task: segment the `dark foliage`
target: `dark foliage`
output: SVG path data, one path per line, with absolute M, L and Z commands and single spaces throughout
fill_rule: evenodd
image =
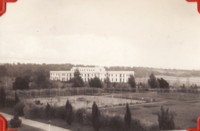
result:
M 159 79 L 158 80 L 160 87 L 161 88 L 169 88 L 169 84 L 165 79 L 161 78 Z
M 84 121 L 86 116 L 86 110 L 82 108 L 83 109 L 79 109 L 76 111 L 76 115 L 75 116 L 78 123 L 83 124 Z
M 39 70 L 38 70 L 35 72 L 33 74 L 30 81 L 31 81 L 32 88 L 39 88 L 39 89 L 43 88 L 47 88 L 51 86 L 51 84 L 49 80 L 49 72 L 47 72 L 47 71 L 43 69 L 44 70 L 41 69 Z
M 14 107 L 14 114 L 18 116 L 23 116 L 24 115 L 24 111 L 23 111 L 25 106 L 24 103 L 20 102 L 18 102 Z
M 136 84 L 135 79 L 133 75 L 131 75 L 128 80 L 128 85 L 129 83 L 132 88 L 136 88 Z
M 7 69 L 4 65 L 0 65 L 0 78 L 6 76 L 7 74 Z
M 16 92 L 15 93 L 15 104 L 19 103 L 20 101 L 20 100 Z
M 66 121 L 68 125 L 71 125 L 73 121 L 74 117 L 73 108 L 70 102 L 67 100 L 65 107 L 66 111 Z
M 45 108 L 45 116 L 48 120 L 51 116 L 52 115 L 53 115 L 52 111 L 50 110 L 52 110 L 50 105 L 49 104 L 48 102 Z
M 2 86 L 0 89 L 0 108 L 4 108 L 6 103 L 6 95 L 5 90 Z
M 44 116 L 44 111 L 43 107 L 32 104 L 28 104 L 30 105 L 25 105 L 24 110 L 24 112 L 25 118 L 34 119 L 39 118 L 43 118 Z
M 103 85 L 101 81 L 98 77 L 94 77 L 94 78 L 89 80 L 89 86 L 91 87 L 102 88 Z
M 132 122 L 131 113 L 129 107 L 128 103 L 127 105 L 126 103 L 126 112 L 124 117 L 125 127 L 128 131 L 129 130 L 131 129 L 131 120 Z
M 110 129 L 115 130 L 123 130 L 123 123 L 124 125 L 123 119 L 119 116 L 114 116 L 110 118 L 109 125 L 108 125 Z
M 6 97 L 5 104 L 6 107 L 11 107 L 11 108 L 15 106 L 16 102 L 14 98 L 12 97 Z
M 100 125 L 100 112 L 98 108 L 98 107 L 94 101 L 92 108 L 92 124 L 95 131 L 99 131 Z
M 161 110 L 159 114 L 158 112 L 158 117 L 159 129 L 162 130 L 171 130 L 175 129 L 174 116 L 173 114 L 169 112 L 169 109 L 164 109 L 161 105 Z
M 65 120 L 66 116 L 66 111 L 65 106 L 60 106 L 62 107 L 57 107 L 53 108 L 55 109 L 55 117 L 61 119 Z
M 69 81 L 71 82 L 73 87 L 84 87 L 84 82 L 81 76 L 80 75 L 79 69 L 78 71 L 77 69 L 74 73 L 74 78 L 73 78 Z
M 149 76 L 148 83 L 151 88 L 159 88 L 159 83 L 157 79 L 153 73 Z
M 111 83 L 109 77 L 105 77 L 107 78 L 104 80 L 104 84 L 105 83 L 107 88 L 110 88 L 111 87 Z
M 19 118 L 18 115 L 14 115 L 14 118 L 10 120 L 11 129 L 12 128 L 17 128 L 21 127 L 22 122 Z
M 29 87 L 30 77 L 28 76 L 24 76 L 26 77 L 18 77 L 16 78 L 14 83 L 13 84 L 13 89 L 17 90 L 17 89 L 21 90 L 25 89 L 29 89 Z

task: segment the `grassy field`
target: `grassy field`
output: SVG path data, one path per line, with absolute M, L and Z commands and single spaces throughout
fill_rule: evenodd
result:
M 145 101 L 141 99 L 140 100 L 136 99 L 119 98 L 110 96 L 90 96 L 80 95 L 78 96 L 73 96 L 63 97 L 45 98 L 39 98 L 29 99 L 28 102 L 40 101 L 41 104 L 46 105 L 48 103 L 55 106 L 62 106 L 66 104 L 66 100 L 69 100 L 72 104 L 72 105 L 75 109 L 86 108 L 86 109 L 91 108 L 94 101 L 96 102 L 99 107 L 108 107 L 112 106 L 125 105 L 126 103 L 133 104 L 145 103 L 147 101 Z
M 198 94 L 184 93 L 164 93 L 150 92 L 146 92 L 144 93 L 121 93 L 105 94 L 102 96 L 78 96 L 64 97 L 59 101 L 63 104 L 65 104 L 66 100 L 67 99 L 71 100 L 73 106 L 80 105 L 76 107 L 78 107 L 81 105 L 87 108 L 91 106 L 92 102 L 92 101 L 96 101 L 100 108 L 101 112 L 105 113 L 109 115 L 121 115 L 121 117 L 124 117 L 125 109 L 125 105 L 124 105 L 127 101 L 127 103 L 135 101 L 146 101 L 139 103 L 135 104 L 131 104 L 130 107 L 132 114 L 132 118 L 140 120 L 142 123 L 148 126 L 158 124 L 157 119 L 157 114 L 160 110 L 160 107 L 163 106 L 166 108 L 169 108 L 170 112 L 172 112 L 175 116 L 175 120 L 176 128 L 179 129 L 185 129 L 189 127 L 196 127 L 196 121 L 198 116 L 200 116 L 200 95 Z M 112 102 L 115 101 L 117 106 L 104 106 L 107 105 L 112 105 L 111 102 Z M 45 103 L 49 99 L 43 99 L 45 100 L 40 100 Z M 90 104 L 89 103 L 86 107 L 86 104 L 88 100 Z M 57 102 L 56 97 L 54 101 L 53 99 L 52 101 Z M 57 125 L 60 126 L 65 126 L 65 122 L 64 125 Z M 56 122 L 54 123 L 58 123 L 60 122 Z
M 45 107 L 46 102 L 52 102 L 52 104 L 65 105 L 66 100 L 69 99 L 72 104 L 76 108 L 84 107 L 87 108 L 91 107 L 93 101 L 96 101 L 99 106 L 101 112 L 110 115 L 119 115 L 124 118 L 125 110 L 125 103 L 131 103 L 130 107 L 132 115 L 132 118 L 137 119 L 147 126 L 150 126 L 158 124 L 157 118 L 157 114 L 160 110 L 160 107 L 163 106 L 169 109 L 175 116 L 175 124 L 177 129 L 186 129 L 190 127 L 196 127 L 196 121 L 198 116 L 200 116 L 200 94 L 182 93 L 172 93 L 174 92 L 168 93 L 147 92 L 141 93 L 124 93 L 126 92 L 121 93 L 103 94 L 99 96 L 86 96 L 82 95 L 76 96 L 60 97 L 52 98 L 40 98 L 27 100 L 33 102 L 36 100 L 40 100 Z M 73 126 L 67 126 L 66 122 L 62 120 L 54 119 L 56 120 L 52 120 L 52 124 L 62 127 L 70 129 L 73 131 L 78 131 L 83 130 L 88 131 L 92 130 L 92 126 L 80 125 L 74 122 Z M 24 125 L 17 131 L 28 131 L 29 127 Z M 3 112 L 11 113 L 11 110 L 4 109 Z M 36 129 L 31 129 L 31 131 L 38 130 Z M 37 120 L 40 121 L 46 123 L 42 120 Z
M 163 106 L 167 108 L 174 114 L 175 114 L 175 122 L 177 129 L 185 129 L 189 127 L 196 127 L 196 121 L 198 116 L 200 116 L 200 95 L 196 94 L 182 93 L 163 93 L 149 92 L 147 93 L 131 93 L 123 94 L 123 95 L 127 97 L 129 96 L 133 96 L 139 99 L 154 99 L 155 101 L 156 102 L 147 103 L 143 104 L 133 105 L 130 106 L 132 114 L 132 117 L 138 119 L 143 123 L 148 126 L 152 125 L 157 124 L 157 114 L 160 110 L 160 107 Z M 121 114 L 122 115 L 122 117 L 125 112 L 125 107 L 118 107 L 120 108 L 115 108 L 103 109 L 109 113 L 107 114 L 113 114 L 113 115 L 117 114 Z M 114 94 L 115 97 L 121 97 L 122 94 L 118 94 Z

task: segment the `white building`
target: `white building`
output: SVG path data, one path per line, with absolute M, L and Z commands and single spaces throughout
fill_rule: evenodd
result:
M 50 71 L 50 80 L 68 81 L 74 77 L 74 72 L 78 69 L 81 75 L 82 79 L 86 82 L 91 79 L 95 77 L 97 77 L 102 81 L 104 81 L 107 77 L 112 82 L 120 82 L 124 83 L 128 81 L 128 77 L 129 79 L 130 75 L 133 75 L 134 77 L 134 71 L 105 71 L 107 70 L 103 67 L 72 67 L 72 69 L 68 71 Z

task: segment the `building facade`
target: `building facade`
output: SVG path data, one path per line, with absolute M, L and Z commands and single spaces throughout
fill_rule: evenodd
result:
M 91 79 L 95 77 L 97 77 L 102 81 L 103 81 L 107 78 L 109 78 L 110 82 L 124 83 L 128 82 L 130 75 L 133 75 L 134 77 L 134 71 L 105 71 L 107 70 L 103 67 L 72 67 L 72 69 L 68 71 L 50 71 L 50 80 L 68 81 L 74 77 L 74 72 L 77 70 L 79 70 L 81 76 L 84 82 L 88 82 Z

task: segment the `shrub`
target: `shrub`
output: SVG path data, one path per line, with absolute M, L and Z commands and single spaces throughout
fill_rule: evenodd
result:
M 19 103 L 20 101 L 20 100 L 16 92 L 15 93 L 15 104 Z
M 35 104 L 38 105 L 42 104 L 41 103 L 40 100 L 35 100 Z
M 96 77 L 94 78 L 90 80 L 89 79 L 89 83 L 90 87 L 102 88 L 103 86 L 102 82 L 101 81 L 98 77 Z
M 109 128 L 116 130 L 121 130 L 123 127 L 123 119 L 122 118 L 118 116 L 114 116 L 113 118 L 112 116 L 109 122 Z
M 5 107 L 6 99 L 6 95 L 5 91 L 3 87 L 1 87 L 0 90 L 0 106 L 1 108 Z
M 44 115 L 43 108 L 35 105 L 33 104 L 27 104 L 24 108 L 24 114 L 26 118 L 34 119 L 38 118 L 42 118 Z
M 68 125 L 72 125 L 71 124 L 73 120 L 73 117 L 74 113 L 73 112 L 73 108 L 70 102 L 67 100 L 65 108 L 66 110 L 66 121 Z
M 125 127 L 127 130 L 130 130 L 131 126 L 131 122 L 132 118 L 131 117 L 131 113 L 129 107 L 128 103 L 127 105 L 126 103 L 126 112 L 124 117 Z
M 22 121 L 18 118 L 18 115 L 14 115 L 14 118 L 10 120 L 11 129 L 12 128 L 16 128 L 21 127 L 21 125 Z
M 24 115 L 24 111 L 23 111 L 25 106 L 24 103 L 20 102 L 18 103 L 14 106 L 14 114 L 18 115 L 19 116 L 23 116 Z
M 155 125 L 151 125 L 149 128 L 150 131 L 159 131 L 159 128 L 157 124 Z
M 101 127 L 109 127 L 110 117 L 108 115 L 102 114 L 100 118 L 100 123 Z
M 45 108 L 45 116 L 48 120 L 52 114 L 51 113 L 51 106 L 49 104 L 48 102 Z
M 175 129 L 174 116 L 172 113 L 169 113 L 169 109 L 167 109 L 165 110 L 161 105 L 161 110 L 159 114 L 158 112 L 158 117 L 159 129 L 162 130 L 171 130 Z
M 61 119 L 65 120 L 66 111 L 64 106 L 59 106 L 61 107 L 56 107 L 54 108 L 55 112 L 55 117 Z
M 75 117 L 78 123 L 83 124 L 84 121 L 86 117 L 86 110 L 82 108 L 83 109 L 78 109 L 76 112 Z
M 100 112 L 98 108 L 98 107 L 94 101 L 92 108 L 92 124 L 95 131 L 99 131 L 100 125 Z
M 11 108 L 15 106 L 15 99 L 11 97 L 7 97 L 5 101 L 5 106 L 7 107 L 11 107 Z
M 137 120 L 133 119 L 131 123 L 132 127 L 131 125 L 131 130 L 136 131 L 146 131 L 146 129 L 144 125 L 143 126 L 139 120 Z
M 92 125 L 92 114 L 90 112 L 86 112 L 85 118 L 83 122 L 84 124 L 88 125 Z

